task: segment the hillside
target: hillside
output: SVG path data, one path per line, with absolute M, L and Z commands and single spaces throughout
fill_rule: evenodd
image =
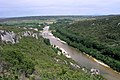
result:
M 80 51 L 85 52 L 85 53 L 90 55 L 102 61 L 114 69 L 120 72 L 120 16 L 118 15 L 119 16 L 115 16 L 107 17 L 107 16 L 104 18 L 92 20 L 85 20 L 76 22 L 71 24 L 71 23 L 60 22 L 63 24 L 58 23 L 51 25 L 56 28 L 56 32 L 53 32 L 54 34 L 55 35 L 67 42 L 70 45 L 74 47 L 79 49 Z
M 78 22 L 67 27 L 66 28 L 74 33 L 78 35 L 80 35 L 84 37 L 93 39 L 99 41 L 103 43 L 104 43 L 108 42 L 106 43 L 110 45 L 115 45 L 115 41 L 116 43 L 118 42 L 119 44 L 120 36 L 120 16 L 117 16 L 115 17 L 102 19 L 90 21 L 91 20 L 87 21 L 84 21 Z
M 30 36 L 23 36 L 20 40 L 19 38 L 19 43 L 12 44 L 9 42 L 0 42 L 0 76 L 0 80 L 21 80 L 19 79 L 26 80 L 69 80 L 80 80 L 78 79 L 85 80 L 101 80 L 103 79 L 99 76 L 95 75 L 91 75 L 90 73 L 86 73 L 80 69 L 75 68 L 69 64 L 66 64 L 66 62 L 68 63 L 70 62 L 75 63 L 74 61 L 63 56 L 59 56 L 54 48 L 45 42 L 47 40 L 44 40 L 40 35 L 38 39 L 35 38 Z M 11 27 L 5 26 L 0 26 L 0 30 L 7 30 L 8 32 L 11 31 L 15 32 L 15 34 L 19 35 L 21 32 L 29 30 L 30 29 L 27 29 L 15 27 L 9 26 Z

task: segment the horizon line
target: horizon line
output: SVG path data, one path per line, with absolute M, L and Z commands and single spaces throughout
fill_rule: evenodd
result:
M 63 16 L 67 17 L 72 16 L 82 16 L 80 17 L 84 16 L 82 17 L 87 16 L 109 16 L 120 15 L 120 14 L 101 14 L 91 15 L 93 14 L 87 15 L 88 14 L 84 15 L 76 14 L 71 15 L 73 14 L 62 14 L 60 15 L 55 14 L 51 15 L 30 15 L 18 16 L 12 16 L 0 17 L 1 19 L 10 18 L 18 18 L 31 17 L 45 17 L 49 16 L 50 17 L 55 16 L 56 17 Z

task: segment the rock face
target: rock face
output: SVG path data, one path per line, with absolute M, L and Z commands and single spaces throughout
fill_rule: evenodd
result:
M 11 42 L 13 44 L 20 42 L 18 41 L 18 37 L 16 35 L 13 31 L 9 32 L 11 31 L 0 30 L 0 41 L 9 42 Z
M 34 33 L 33 31 L 28 31 L 17 33 L 20 35 L 18 36 L 12 31 L 0 30 L 0 42 L 4 42 L 8 43 L 9 42 L 13 44 L 18 43 L 19 43 L 19 40 L 17 39 L 21 39 L 23 36 L 26 37 L 30 36 L 35 38 L 38 39 L 38 33 Z
M 22 36 L 28 37 L 26 36 L 32 36 L 33 32 L 27 31 L 26 31 L 22 33 Z
M 31 31 L 26 31 L 22 33 L 22 36 L 26 36 L 24 37 L 31 36 L 35 38 L 38 39 L 38 33 L 34 33 Z
M 33 37 L 37 39 L 38 39 L 38 34 L 37 33 L 33 33 L 32 36 Z

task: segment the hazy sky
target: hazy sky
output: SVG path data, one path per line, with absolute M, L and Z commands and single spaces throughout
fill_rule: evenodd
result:
M 120 14 L 120 0 L 0 0 L 0 17 L 4 17 L 21 16 L 34 16 L 39 15 L 37 16 L 46 15 L 99 15 L 116 14 Z

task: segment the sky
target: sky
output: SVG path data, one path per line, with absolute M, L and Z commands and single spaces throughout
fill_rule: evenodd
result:
M 50 15 L 48 16 L 53 15 L 105 15 L 116 14 L 120 14 L 120 0 L 0 0 L 0 17 L 12 17 L 29 16 L 45 16 Z

